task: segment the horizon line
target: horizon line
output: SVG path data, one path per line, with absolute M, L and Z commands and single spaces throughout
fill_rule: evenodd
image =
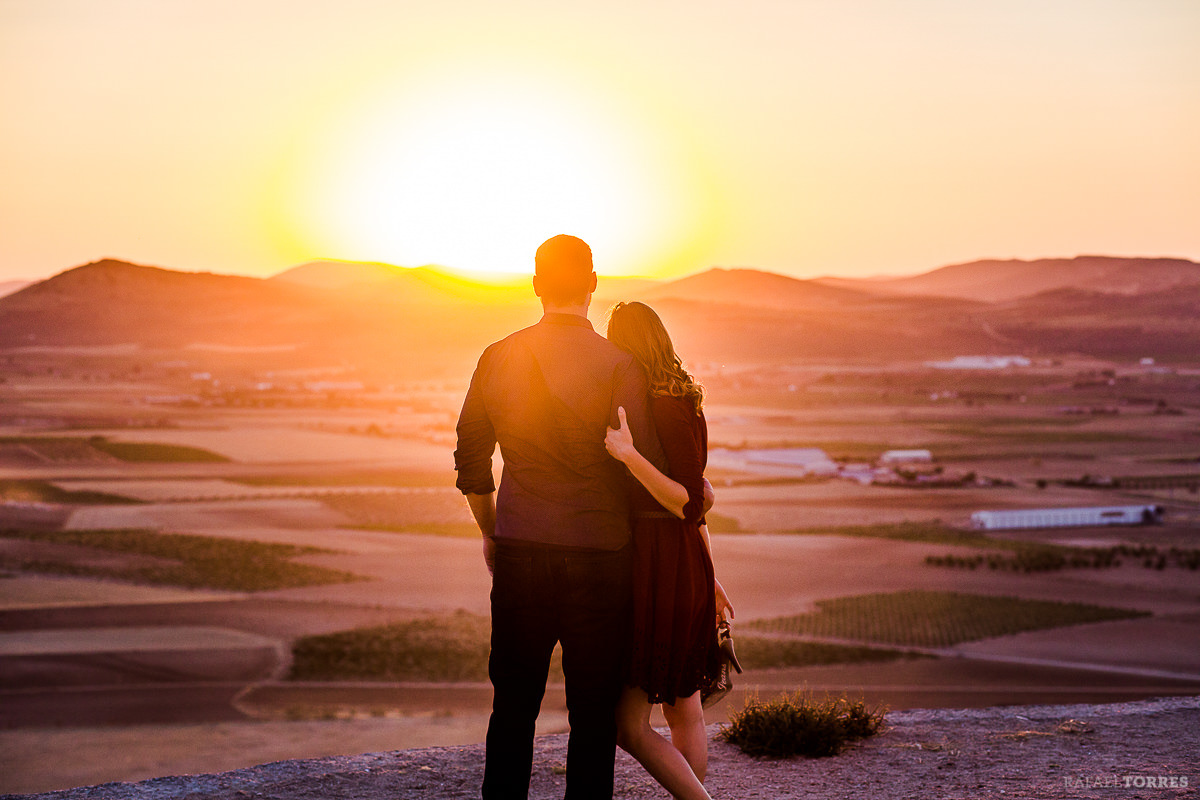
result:
M 425 270 L 449 277 L 481 283 L 490 283 L 501 286 L 529 279 L 534 272 L 487 271 L 462 269 L 435 263 L 409 266 L 376 260 L 360 260 L 331 257 L 314 257 L 265 275 L 209 269 L 193 269 L 142 263 L 111 255 L 107 255 L 61 269 L 41 277 L 16 277 L 0 279 L 0 285 L 18 283 L 33 285 L 83 267 L 108 261 L 187 274 L 241 277 L 259 280 L 271 280 L 293 270 L 313 264 L 326 263 L 382 267 L 410 271 Z M 693 271 L 667 277 L 629 274 L 613 275 L 596 270 L 600 280 L 635 280 L 666 283 L 684 279 L 715 270 L 732 271 L 741 270 L 772 274 L 800 281 L 840 280 L 872 282 L 919 277 L 945 268 L 990 262 L 1005 263 L 1034 263 L 1042 261 L 1070 261 L 1095 258 L 1100 259 L 1160 261 L 1179 261 L 1200 265 L 1200 260 L 1180 255 L 1116 255 L 1097 253 L 1079 253 L 1072 256 L 1044 256 L 1029 258 L 989 256 L 944 264 L 916 272 L 876 273 L 869 275 L 848 275 L 830 272 L 807 278 L 773 268 L 745 265 L 732 266 L 710 265 Z

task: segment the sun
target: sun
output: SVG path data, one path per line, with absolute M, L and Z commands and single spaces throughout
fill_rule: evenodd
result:
M 643 273 L 680 232 L 689 205 L 671 175 L 671 159 L 663 157 L 638 121 L 582 94 L 527 76 L 474 76 L 468 79 L 432 81 L 420 90 L 376 97 L 329 136 L 305 191 L 304 232 L 316 248 L 342 258 L 381 261 L 408 266 L 435 264 L 462 272 L 498 274 L 529 273 L 537 244 L 558 233 L 571 233 L 588 241 L 607 274 Z

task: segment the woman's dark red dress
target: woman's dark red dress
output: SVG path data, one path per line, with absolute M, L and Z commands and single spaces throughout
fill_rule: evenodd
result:
M 669 464 L 669 476 L 687 489 L 689 499 L 681 519 L 663 510 L 635 514 L 633 529 L 634 549 L 632 647 L 628 683 L 646 690 L 650 702 L 673 704 L 676 698 L 689 696 L 699 689 L 716 669 L 714 569 L 699 530 L 703 507 L 703 474 L 707 457 L 707 429 L 703 415 L 696 412 L 690 400 L 673 397 L 656 397 L 651 399 L 651 408 L 659 439 Z

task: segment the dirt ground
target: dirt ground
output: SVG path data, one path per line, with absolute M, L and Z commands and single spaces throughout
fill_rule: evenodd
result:
M 728 743 L 712 742 L 706 786 L 715 798 L 868 798 L 872 799 L 993 797 L 1062 799 L 1118 797 L 1131 799 L 1195 797 L 1200 776 L 1200 697 L 1102 705 L 1023 706 L 974 710 L 915 710 L 890 714 L 888 730 L 832 758 L 767 760 L 749 758 Z M 468 745 L 274 763 L 226 773 L 185 775 L 140 783 L 118 783 L 35 796 L 47 800 L 179 800 L 202 797 L 212 800 L 258 797 L 268 800 L 377 800 L 416 797 L 435 799 L 477 797 L 482 776 L 482 747 Z M 561 797 L 565 786 L 565 735 L 538 738 L 529 798 L 539 800 Z M 663 791 L 628 755 L 618 754 L 614 798 L 663 798 Z M 11 800 L 35 795 L 10 795 Z

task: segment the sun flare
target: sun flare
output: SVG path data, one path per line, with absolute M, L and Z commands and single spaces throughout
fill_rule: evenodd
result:
M 664 249 L 675 246 L 690 210 L 672 175 L 670 160 L 656 153 L 652 138 L 599 103 L 589 106 L 580 95 L 526 80 L 476 78 L 427 86 L 423 91 L 375 98 L 363 112 L 351 115 L 328 141 L 316 179 L 310 181 L 303 229 L 319 250 L 354 259 L 383 261 L 408 266 L 435 264 L 470 273 L 528 273 L 537 244 L 552 235 L 568 232 L 588 240 L 608 275 L 652 272 Z

